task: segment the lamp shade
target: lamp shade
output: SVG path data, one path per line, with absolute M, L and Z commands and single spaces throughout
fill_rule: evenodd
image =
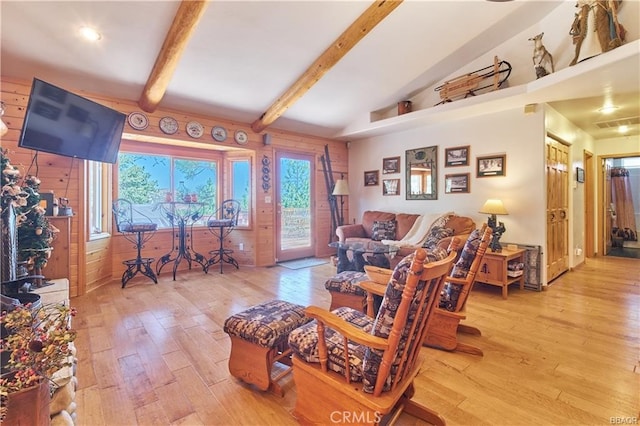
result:
M 342 196 L 349 195 L 349 189 L 347 181 L 343 179 L 339 179 L 335 182 L 334 191 L 333 189 L 332 195 L 337 195 Z
M 484 204 L 479 211 L 479 213 L 489 214 L 502 215 L 509 215 L 505 208 L 501 200 L 495 199 L 488 199 Z

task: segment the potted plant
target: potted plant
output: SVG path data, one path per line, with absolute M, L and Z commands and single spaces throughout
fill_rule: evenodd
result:
M 2 312 L 0 320 L 3 330 L 0 351 L 9 354 L 7 365 L 3 365 L 0 380 L 0 420 L 5 424 L 49 424 L 49 400 L 51 392 L 55 389 L 55 383 L 50 379 L 57 371 L 72 364 L 71 343 L 76 339 L 76 333 L 70 326 L 70 317 L 76 314 L 74 309 L 62 304 L 47 304 L 33 310 L 30 304 L 18 306 L 11 310 Z

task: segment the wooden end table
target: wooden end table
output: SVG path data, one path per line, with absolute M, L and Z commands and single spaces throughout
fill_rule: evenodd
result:
M 496 286 L 502 287 L 502 298 L 507 300 L 508 288 L 509 284 L 519 283 L 520 290 L 524 290 L 524 270 L 519 270 L 520 275 L 516 276 L 511 276 L 508 269 L 508 265 L 513 262 L 518 263 L 524 263 L 524 257 L 525 249 L 510 250 L 504 247 L 501 252 L 492 252 L 488 249 L 484 255 L 481 266 L 477 274 L 475 281 Z

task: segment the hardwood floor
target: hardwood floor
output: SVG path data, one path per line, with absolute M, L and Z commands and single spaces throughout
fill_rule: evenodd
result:
M 482 329 L 483 336 L 464 336 L 464 340 L 484 349 L 484 357 L 422 348 L 429 356 L 416 383 L 416 398 L 441 413 L 450 425 L 582 425 L 638 423 L 640 386 L 640 261 L 636 259 L 606 257 L 591 260 L 554 281 L 547 291 L 537 293 L 510 286 L 508 300 L 501 299 L 500 288 L 477 284 L 467 304 L 468 322 Z M 230 342 L 222 327 L 226 317 L 255 304 L 276 298 L 304 305 L 329 306 L 329 296 L 323 285 L 327 277 L 335 273 L 335 268 L 328 264 L 299 270 L 282 268 L 225 268 L 225 274 L 180 271 L 174 283 L 169 273 L 163 274 L 156 286 L 145 277 L 132 279 L 124 290 L 117 281 L 71 301 L 78 311 L 73 324 L 78 330 L 78 425 L 279 425 L 298 424 L 289 413 L 295 403 L 295 388 L 291 374 L 283 380 L 284 398 L 251 389 L 229 376 L 227 365 Z M 424 424 L 404 413 L 397 423 L 403 425 Z

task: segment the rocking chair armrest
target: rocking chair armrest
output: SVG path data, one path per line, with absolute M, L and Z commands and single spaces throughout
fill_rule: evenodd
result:
M 358 283 L 359 286 L 368 293 L 371 293 L 380 296 L 384 296 L 384 294 L 386 290 L 387 285 L 380 284 L 373 281 L 362 281 Z
M 448 282 L 452 284 L 458 284 L 463 285 L 468 284 L 468 281 L 466 279 L 451 277 L 452 276 L 448 276 L 445 278 L 445 282 Z
M 455 312 L 449 311 L 445 309 L 440 308 L 436 308 L 438 316 L 439 315 L 441 315 L 453 318 L 460 320 L 466 319 L 466 315 L 461 311 L 459 312 Z
M 338 332 L 347 338 L 355 342 L 374 349 L 386 350 L 388 347 L 388 341 L 384 338 L 374 336 L 351 324 L 331 312 L 316 306 L 308 306 L 305 310 L 306 316 L 315 319 Z

